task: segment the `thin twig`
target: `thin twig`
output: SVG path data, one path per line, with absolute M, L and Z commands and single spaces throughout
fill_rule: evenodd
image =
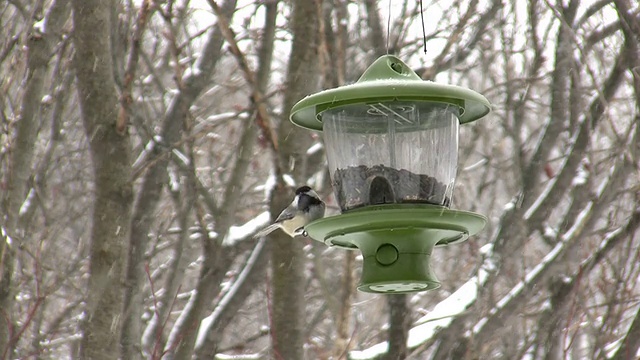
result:
M 116 130 L 118 134 L 125 135 L 132 101 L 132 85 L 137 67 L 139 57 L 142 35 L 146 27 L 148 17 L 151 11 L 151 0 L 144 0 L 139 10 L 134 32 L 131 38 L 130 51 L 127 61 L 124 77 L 122 93 L 120 99 L 120 107 L 116 123 Z
M 258 88 L 255 74 L 250 68 L 245 56 L 239 48 L 234 33 L 231 29 L 228 22 L 221 9 L 214 0 L 207 0 L 217 18 L 217 24 L 226 41 L 229 43 L 229 50 L 236 59 L 239 66 L 243 73 L 244 77 L 251 89 L 251 101 L 255 104 L 257 113 L 256 121 L 264 136 L 268 141 L 274 153 L 278 151 L 278 144 L 276 134 L 271 124 L 270 118 L 265 104 L 263 95 Z

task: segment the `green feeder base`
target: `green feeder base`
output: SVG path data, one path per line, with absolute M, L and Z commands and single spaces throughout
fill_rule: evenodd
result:
M 363 256 L 363 266 L 361 282 L 358 287 L 360 291 L 380 293 L 403 293 L 430 290 L 438 288 L 440 284 L 431 268 L 430 257 L 435 246 L 442 246 L 461 242 L 482 229 L 487 221 L 484 216 L 469 212 L 448 209 L 441 206 L 404 204 L 372 206 L 350 211 L 342 215 L 324 218 L 309 224 L 305 228 L 310 237 L 328 245 L 349 249 L 360 249 Z

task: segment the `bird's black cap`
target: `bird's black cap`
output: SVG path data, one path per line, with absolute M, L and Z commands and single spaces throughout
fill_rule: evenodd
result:
M 296 189 L 295 194 L 298 195 L 302 193 L 304 193 L 308 192 L 312 190 L 310 186 L 305 185 Z

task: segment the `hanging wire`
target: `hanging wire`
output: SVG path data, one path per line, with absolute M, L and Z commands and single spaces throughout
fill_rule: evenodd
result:
M 426 28 L 425 26 L 423 6 L 423 1 L 419 0 L 420 12 L 423 36 L 423 48 L 425 55 L 427 52 Z M 392 0 L 389 0 L 388 10 L 387 25 L 387 33 L 386 46 L 387 56 L 389 53 L 390 30 L 391 20 L 391 6 Z
M 387 55 L 389 55 L 389 44 L 390 32 L 391 14 L 391 4 L 392 0 L 389 0 L 388 12 L 387 27 L 387 32 L 386 47 Z
M 421 20 L 422 24 L 423 40 L 424 51 L 425 55 L 427 53 L 426 36 L 426 32 L 424 18 L 423 8 L 423 4 L 422 0 L 419 0 L 420 10 Z

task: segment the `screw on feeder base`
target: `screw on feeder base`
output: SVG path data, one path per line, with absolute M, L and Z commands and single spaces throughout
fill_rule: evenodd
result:
M 376 254 L 376 261 L 383 266 L 387 265 L 391 265 L 397 261 L 399 254 L 397 248 L 391 244 L 383 244 L 377 249 Z

